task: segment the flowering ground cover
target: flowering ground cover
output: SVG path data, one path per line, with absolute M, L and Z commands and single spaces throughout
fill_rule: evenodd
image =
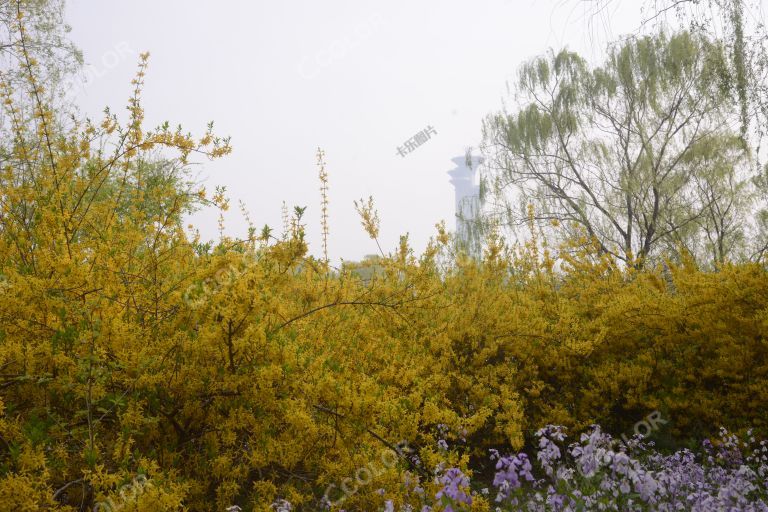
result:
M 489 459 L 496 463 L 492 483 L 473 480 L 459 467 L 435 467 L 434 479 L 439 490 L 432 496 L 425 492 L 417 477 L 406 479 L 406 493 L 416 499 L 396 505 L 394 500 L 386 499 L 386 491 L 381 489 L 383 512 L 461 512 L 475 510 L 544 512 L 549 511 L 631 510 L 646 511 L 768 511 L 768 442 L 756 440 L 750 431 L 741 438 L 722 429 L 716 442 L 705 440 L 697 451 L 683 449 L 666 455 L 654 449 L 654 443 L 635 436 L 626 443 L 614 439 L 595 425 L 575 441 L 570 443 L 562 426 L 547 426 L 537 432 L 538 448 L 533 458 L 522 452 L 506 456 L 492 449 Z M 281 500 L 272 505 L 279 512 L 288 512 L 294 508 L 287 500 Z M 448 450 L 447 443 L 441 439 L 441 449 Z

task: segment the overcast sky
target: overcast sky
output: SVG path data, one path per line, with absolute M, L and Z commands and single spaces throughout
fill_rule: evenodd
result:
M 257 227 L 268 224 L 280 232 L 281 204 L 307 206 L 307 230 L 312 252 L 319 255 L 319 188 L 314 156 L 318 145 L 325 150 L 330 183 L 330 255 L 333 261 L 355 259 L 377 251 L 375 245 L 362 231 L 352 201 L 372 194 L 381 217 L 381 242 L 386 252 L 395 248 L 399 235 L 409 232 L 415 249 L 421 250 L 441 219 L 454 226 L 454 198 L 447 171 L 452 168 L 451 158 L 462 155 L 466 147 L 479 145 L 482 118 L 501 107 L 507 83 L 522 62 L 551 48 L 568 47 L 597 60 L 608 39 L 637 30 L 641 18 L 640 1 L 631 0 L 613 4 L 609 19 L 587 15 L 588 5 L 577 0 L 395 0 L 388 2 L 360 0 L 205 1 L 197 0 L 68 0 L 68 18 L 74 42 L 85 52 L 87 83 L 76 93 L 83 113 L 96 118 L 106 105 L 121 114 L 129 96 L 139 51 L 152 53 L 143 97 L 147 120 L 152 127 L 166 120 L 199 134 L 212 119 L 218 133 L 232 136 L 233 153 L 222 160 L 203 163 L 197 170 L 210 191 L 217 185 L 227 186 L 233 205 L 242 199 Z M 397 147 L 429 125 L 438 133 L 404 158 L 397 154 Z M 207 238 L 217 237 L 216 213 L 208 211 L 193 219 Z M 231 235 L 245 235 L 245 223 L 236 207 L 227 216 L 227 230 Z

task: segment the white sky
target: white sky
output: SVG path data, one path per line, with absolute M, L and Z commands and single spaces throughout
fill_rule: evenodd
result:
M 73 26 L 72 39 L 83 50 L 90 79 L 77 95 L 83 114 L 98 118 L 105 105 L 123 114 L 139 52 L 151 51 L 143 101 L 150 127 L 167 120 L 199 135 L 212 119 L 219 134 L 232 136 L 233 153 L 222 160 L 204 163 L 198 170 L 209 191 L 219 184 L 227 187 L 233 206 L 227 217 L 227 231 L 243 237 L 246 227 L 236 205 L 242 199 L 258 229 L 266 223 L 281 232 L 281 204 L 308 206 L 306 220 L 311 252 L 320 255 L 319 192 L 315 154 L 318 145 L 325 150 L 330 183 L 330 259 L 358 259 L 377 250 L 361 228 L 352 201 L 373 194 L 381 219 L 381 242 L 385 252 L 395 248 L 399 235 L 409 232 L 415 249 L 420 252 L 441 218 L 454 227 L 454 198 L 448 175 L 452 157 L 463 155 L 467 146 L 478 146 L 482 118 L 501 107 L 507 80 L 524 60 L 564 45 L 594 59 L 599 57 L 607 39 L 638 29 L 641 1 L 631 0 L 611 4 L 610 24 L 584 14 L 589 6 L 577 0 L 393 0 L 389 2 L 362 0 L 205 1 L 197 0 L 68 0 L 68 23 Z M 396 147 L 430 124 L 438 134 L 404 158 L 396 155 Z M 217 237 L 217 213 L 208 210 L 193 219 L 207 239 Z

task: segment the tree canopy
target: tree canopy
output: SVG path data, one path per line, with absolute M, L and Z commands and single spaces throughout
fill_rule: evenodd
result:
M 638 263 L 656 255 L 662 246 L 667 251 L 702 249 L 709 257 L 721 260 L 727 254 L 741 249 L 735 246 L 745 238 L 735 232 L 737 220 L 749 203 L 744 197 L 750 187 L 746 169 L 751 150 L 738 137 L 738 118 L 734 114 L 724 45 L 696 33 L 682 32 L 670 35 L 664 33 L 632 39 L 610 48 L 602 66 L 592 68 L 581 56 L 565 50 L 528 61 L 520 69 L 513 106 L 486 119 L 483 130 L 483 150 L 487 153 L 489 165 L 483 184 L 483 193 L 493 208 L 490 214 L 510 224 L 523 223 L 527 217 L 526 204 L 533 204 L 536 220 L 559 225 L 557 232 L 567 238 L 583 235 L 596 240 L 601 250 L 629 263 Z M 705 232 L 710 239 L 705 245 L 698 241 Z M 710 244 L 722 248 L 714 255 Z M 739 190 L 738 206 L 734 200 L 735 189 Z

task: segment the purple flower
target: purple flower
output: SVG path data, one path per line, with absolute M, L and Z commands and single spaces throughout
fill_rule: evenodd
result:
M 562 454 L 560 449 L 554 441 L 562 441 L 566 438 L 563 432 L 563 427 L 548 425 L 544 428 L 539 430 L 536 434 L 539 439 L 539 450 L 537 458 L 549 476 L 553 476 L 555 463 L 560 460 Z
M 497 471 L 494 478 L 493 485 L 499 490 L 495 501 L 500 502 L 508 499 L 511 491 L 521 487 L 521 478 L 528 482 L 532 482 L 534 478 L 532 474 L 532 467 L 527 455 L 525 453 L 521 453 L 515 456 L 499 457 L 497 452 L 493 451 L 492 458 L 498 459 L 496 466 Z
M 625 445 L 619 445 L 596 425 L 565 449 L 561 443 L 566 439 L 563 427 L 549 425 L 537 432 L 538 448 L 536 456 L 546 477 L 535 479 L 532 461 L 525 453 L 503 456 L 496 450 L 490 450 L 490 459 L 495 462 L 493 485 L 496 490 L 497 512 L 517 510 L 529 512 L 591 510 L 643 510 L 708 512 L 714 510 L 768 512 L 768 441 L 758 442 L 750 431 L 743 439 L 722 429 L 718 443 L 704 441 L 700 454 L 684 449 L 671 454 L 663 454 L 656 451 L 652 443 L 632 440 Z M 470 481 L 459 469 L 451 468 L 438 479 L 443 488 L 435 495 L 447 512 L 457 512 L 473 502 L 468 489 Z
M 469 505 L 473 502 L 471 496 L 466 493 L 464 489 L 469 488 L 469 478 L 465 475 L 457 468 L 451 468 L 438 480 L 443 486 L 436 494 L 436 499 L 444 501 L 443 498 L 447 498 L 448 503 L 446 505 L 445 512 L 457 512 L 462 509 L 454 509 L 453 506 L 464 504 Z

